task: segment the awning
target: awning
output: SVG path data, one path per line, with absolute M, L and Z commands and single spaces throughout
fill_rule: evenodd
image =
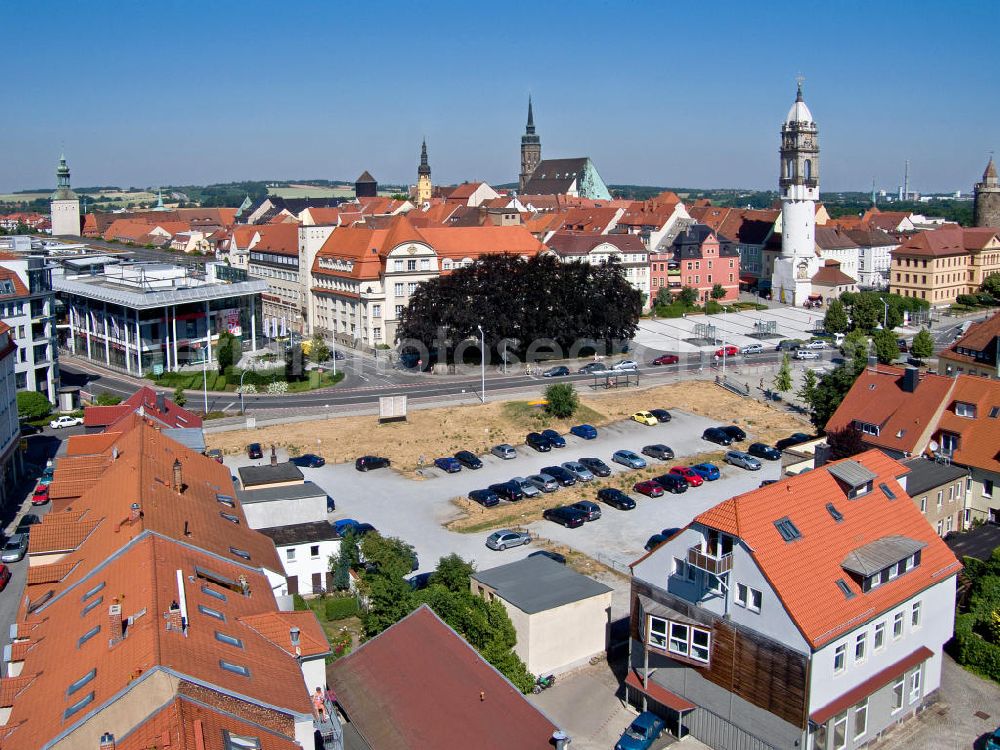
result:
M 626 685 L 632 687 L 656 702 L 678 712 L 693 711 L 697 706 L 686 699 L 668 690 L 651 679 L 647 677 L 647 686 L 643 686 L 642 679 L 635 669 L 629 671 L 625 681 Z
M 810 715 L 810 719 L 817 724 L 824 724 L 832 717 L 841 713 L 883 687 L 909 670 L 932 657 L 933 653 L 929 648 L 923 646 L 901 660 L 877 673 L 867 680 L 842 695 L 830 704 L 815 711 Z

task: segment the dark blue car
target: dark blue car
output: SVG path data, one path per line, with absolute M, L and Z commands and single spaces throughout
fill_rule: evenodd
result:
M 541 435 L 549 440 L 552 447 L 557 448 L 563 448 L 567 445 L 565 439 L 556 431 L 552 429 L 546 429 L 541 432 Z
M 665 727 L 665 721 L 651 712 L 646 711 L 637 716 L 624 732 L 615 746 L 615 750 L 648 750 L 660 735 Z
M 709 481 L 713 481 L 720 478 L 720 471 L 718 467 L 710 463 L 702 463 L 691 466 L 692 471 L 699 475 L 704 480 Z
M 551 466 L 542 468 L 540 473 L 549 475 L 560 485 L 566 487 L 576 485 L 576 477 L 561 466 Z
M 456 473 L 461 471 L 462 465 L 458 459 L 454 457 L 442 457 L 434 460 L 434 465 L 438 468 L 448 473 Z
M 589 440 L 596 438 L 598 433 L 596 428 L 588 424 L 575 425 L 570 429 L 570 433 L 581 438 Z
M 468 495 L 469 499 L 486 507 L 491 507 L 499 504 L 500 498 L 495 492 L 489 489 L 471 490 Z
M 290 460 L 296 467 L 317 468 L 325 465 L 325 459 L 319 455 L 308 453 L 301 456 L 291 458 Z

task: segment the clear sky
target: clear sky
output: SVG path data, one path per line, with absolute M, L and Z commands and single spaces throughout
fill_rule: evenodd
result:
M 823 190 L 884 188 L 895 191 L 908 158 L 913 190 L 968 190 L 981 175 L 991 149 L 1000 147 L 1000 66 L 996 62 L 1000 9 L 998 0 L 843 2 L 646 2 L 610 1 L 469 3 L 397 2 L 124 1 L 16 0 L 4 6 L 5 115 L 0 191 L 52 186 L 58 153 L 64 145 L 75 185 L 201 184 L 244 179 L 350 179 L 367 169 L 382 182 L 415 182 L 421 137 L 426 136 L 435 183 L 480 179 L 496 183 L 516 180 L 528 92 L 532 93 L 544 157 L 591 156 L 606 182 L 699 187 L 775 187 L 779 126 L 794 98 L 796 74 L 805 76 L 805 97 L 820 127 Z

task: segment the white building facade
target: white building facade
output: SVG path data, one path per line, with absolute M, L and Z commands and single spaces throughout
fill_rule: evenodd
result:
M 17 389 L 41 392 L 52 403 L 56 403 L 59 384 L 58 351 L 56 335 L 55 302 L 51 279 L 52 270 L 42 257 L 14 257 L 0 259 L 0 319 L 10 326 L 17 346 L 15 361 L 15 377 Z

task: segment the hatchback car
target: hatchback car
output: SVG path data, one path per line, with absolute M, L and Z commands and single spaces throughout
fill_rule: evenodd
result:
M 496 493 L 489 489 L 479 489 L 468 492 L 468 498 L 473 501 L 485 507 L 492 507 L 498 505 L 500 501 L 499 497 Z
M 683 478 L 689 486 L 698 487 L 704 483 L 704 479 L 696 472 L 691 468 L 687 466 L 674 466 L 669 471 L 670 474 Z
M 9 537 L 4 545 L 0 554 L 0 561 L 7 563 L 20 561 L 26 553 L 28 545 L 29 538 L 27 534 L 14 533 Z
M 731 438 L 733 442 L 740 442 L 746 439 L 746 434 L 742 429 L 735 425 L 725 425 L 720 428 Z
M 747 452 L 756 457 L 771 460 L 779 460 L 781 457 L 781 452 L 775 448 L 759 442 L 750 445 Z
M 702 439 L 707 441 L 726 446 L 731 445 L 732 439 L 724 430 L 718 427 L 710 427 L 703 432 Z
M 748 453 L 741 451 L 728 451 L 725 455 L 725 461 L 733 465 L 749 470 L 758 470 L 762 467 L 759 460 Z
M 650 409 L 650 413 L 661 423 L 666 423 L 671 422 L 672 416 L 668 410 L 658 408 Z
M 807 349 L 797 349 L 795 352 L 795 360 L 806 360 L 819 359 L 820 357 L 819 353 L 815 351 Z
M 492 550 L 502 551 L 508 548 L 528 544 L 532 541 L 529 532 L 506 529 L 502 529 L 491 534 L 486 541 L 486 546 Z
M 568 367 L 564 366 L 554 366 L 549 368 L 542 373 L 542 377 L 557 377 L 569 375 L 570 371 Z
M 83 419 L 67 415 L 64 415 L 50 421 L 49 426 L 52 429 L 57 429 L 76 426 L 83 424 Z
M 550 466 L 541 468 L 541 473 L 550 476 L 561 486 L 565 487 L 575 485 L 577 480 L 576 476 L 561 466 Z
M 551 450 L 551 441 L 544 437 L 539 432 L 530 432 L 526 437 L 525 441 L 526 445 L 539 452 L 547 452 Z
M 585 440 L 595 439 L 599 433 L 596 428 L 589 424 L 582 424 L 574 426 L 570 429 L 570 433 Z
M 634 413 L 631 417 L 632 420 L 647 426 L 654 426 L 659 424 L 658 419 L 648 411 L 641 411 Z
M 576 477 L 580 482 L 592 482 L 595 478 L 594 474 L 583 464 L 577 461 L 569 461 L 563 463 L 561 466 Z
M 39 483 L 48 485 L 54 480 L 54 466 L 46 466 L 42 472 L 41 476 L 39 478 Z M 221 451 L 219 460 L 217 461 L 221 462 Z M 209 455 L 211 455 L 212 451 L 209 451 Z
M 679 356 L 671 354 L 666 354 L 658 357 L 651 361 L 651 365 L 657 366 L 677 364 L 679 363 Z
M 559 487 L 559 485 L 554 478 L 544 473 L 531 475 L 526 478 L 528 482 L 536 487 L 543 492 L 547 493 L 556 491 Z
M 247 446 L 247 454 L 250 459 L 259 459 L 263 457 L 262 448 L 260 443 L 252 443 Z
M 635 500 L 622 491 L 616 488 L 603 488 L 597 494 L 598 500 L 619 510 L 630 510 L 636 507 Z
M 680 475 L 671 473 L 655 477 L 653 481 L 660 485 L 665 491 L 669 491 L 673 494 L 682 494 L 688 490 L 689 484 L 686 478 Z
M 777 441 L 775 444 L 775 448 L 781 451 L 794 446 L 808 441 L 812 439 L 812 436 L 804 433 L 797 432 L 787 437 Z
M 740 348 L 740 353 L 744 355 L 749 355 L 763 353 L 764 349 L 762 345 L 758 344 L 751 345 L 747 345 Z
M 611 468 L 604 462 L 600 459 L 595 457 L 582 457 L 578 461 L 589 470 L 595 477 L 608 477 L 611 473 Z
M 716 350 L 715 356 L 721 358 L 724 356 L 729 357 L 736 356 L 740 353 L 738 348 L 733 345 L 727 345 Z
M 525 497 L 532 497 L 540 495 L 542 491 L 539 487 L 532 483 L 527 479 L 523 477 L 513 477 L 510 481 L 518 486 Z
M 600 519 L 601 515 L 601 509 L 599 505 L 593 502 L 584 500 L 585 501 L 579 501 L 568 507 L 582 511 L 586 516 L 586 521 L 594 521 Z
M 634 371 L 638 370 L 638 364 L 635 360 L 626 359 L 615 363 L 612 365 L 612 369 L 618 371 Z
M 482 468 L 483 465 L 481 460 L 476 455 L 471 452 L 466 450 L 462 450 L 453 455 L 455 459 L 456 459 L 465 467 L 473 470 Z
M 461 471 L 462 465 L 460 461 L 453 457 L 442 457 L 434 459 L 434 465 L 447 473 L 456 473 Z
M 0 591 L 4 590 L 9 582 L 11 575 L 9 568 L 5 564 L 0 563 Z
M 497 483 L 489 485 L 488 490 L 493 492 L 502 499 L 512 502 L 516 502 L 524 498 L 524 493 L 518 484 L 512 481 Z
M 562 506 L 545 510 L 542 515 L 544 519 L 560 524 L 567 528 L 577 528 L 583 525 L 586 521 L 586 513 L 569 506 Z
M 711 463 L 699 463 L 691 467 L 692 471 L 699 475 L 704 481 L 714 481 L 720 478 L 720 471 L 718 467 Z
M 634 485 L 633 490 L 643 495 L 653 498 L 661 497 L 664 493 L 664 489 L 658 482 L 651 480 L 645 480 Z
M 607 366 L 601 362 L 592 362 L 584 365 L 578 369 L 577 373 L 589 374 L 607 371 Z
M 674 452 L 669 446 L 662 444 L 652 444 L 643 447 L 641 452 L 645 455 L 656 459 L 667 460 L 674 458 Z
M 615 750 L 648 750 L 658 738 L 665 727 L 665 723 L 663 719 L 649 711 L 644 711 L 635 718 L 622 734 L 615 746 Z
M 49 501 L 49 485 L 38 484 L 35 488 L 31 500 L 31 504 L 34 506 L 39 506 L 47 504 Z
M 641 469 L 646 467 L 647 463 L 643 458 L 634 452 L 629 450 L 618 450 L 612 456 L 612 461 L 620 464 L 632 469 Z
M 552 447 L 557 448 L 563 448 L 566 446 L 566 442 L 563 436 L 559 434 L 556 430 L 550 429 L 546 429 L 541 432 L 541 435 L 549 440 Z
M 492 447 L 490 453 L 499 458 L 506 460 L 514 459 L 517 455 L 515 449 L 509 444 L 504 443 Z
M 301 456 L 291 458 L 290 460 L 296 467 L 317 468 L 325 465 L 325 459 L 319 455 L 308 453 Z
M 356 470 L 366 472 L 370 470 L 390 467 L 390 459 L 383 457 L 369 455 L 360 457 L 356 459 L 355 466 Z

